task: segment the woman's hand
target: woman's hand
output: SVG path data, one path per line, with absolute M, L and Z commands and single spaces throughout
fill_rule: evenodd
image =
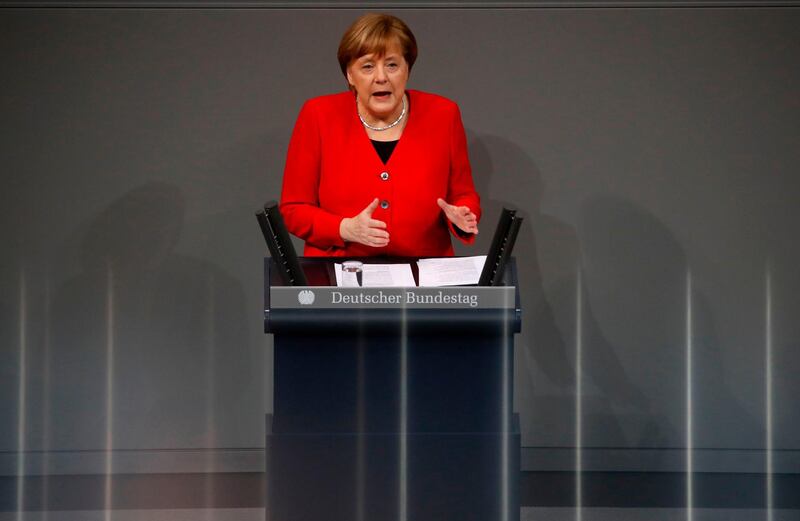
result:
M 437 203 L 444 212 L 447 218 L 457 227 L 464 232 L 478 234 L 477 217 L 467 206 L 453 206 L 440 198 L 437 199 Z
M 341 219 L 340 228 L 340 236 L 345 241 L 354 242 L 373 247 L 383 247 L 389 244 L 389 233 L 385 230 L 386 224 L 382 221 L 371 218 L 372 214 L 377 208 L 380 200 L 376 197 L 367 207 L 354 217 Z

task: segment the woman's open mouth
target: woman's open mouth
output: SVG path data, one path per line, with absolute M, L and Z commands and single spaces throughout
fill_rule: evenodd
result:
M 380 101 L 384 101 L 388 99 L 391 95 L 391 92 L 387 91 L 376 91 L 371 95 L 375 98 Z

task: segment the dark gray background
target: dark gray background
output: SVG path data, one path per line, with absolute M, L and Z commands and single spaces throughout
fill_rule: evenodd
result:
M 800 382 L 800 310 L 797 233 L 800 155 L 800 10 L 786 8 L 396 9 L 415 31 L 421 51 L 408 86 L 448 96 L 460 103 L 485 214 L 477 246 L 457 253 L 483 254 L 502 205 L 517 206 L 527 217 L 517 245 L 524 313 L 523 332 L 517 343 L 516 406 L 522 417 L 523 445 L 542 454 L 575 445 L 576 295 L 582 294 L 583 443 L 597 449 L 681 449 L 686 443 L 687 273 L 691 272 L 694 443 L 699 449 L 765 449 L 766 273 L 771 277 L 773 436 L 776 449 L 800 451 Z M 267 199 L 278 197 L 285 153 L 293 122 L 304 99 L 345 88 L 335 55 L 341 33 L 362 10 L 200 9 L 128 9 L 0 10 L 0 88 L 2 188 L 0 202 L 0 450 L 97 450 L 106 447 L 107 352 L 113 343 L 113 448 L 123 449 L 263 448 L 263 412 L 271 410 L 271 345 L 261 323 L 263 241 L 252 213 Z M 24 369 L 24 415 L 18 410 L 21 365 Z M 18 418 L 25 418 L 23 445 L 18 438 Z

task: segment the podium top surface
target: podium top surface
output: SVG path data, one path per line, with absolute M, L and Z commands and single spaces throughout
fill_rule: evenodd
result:
M 347 260 L 356 260 L 368 264 L 410 264 L 415 283 L 419 284 L 419 276 L 417 262 L 422 258 L 414 257 L 378 257 L 341 258 L 337 257 L 298 257 L 299 263 L 306 277 L 309 286 L 316 287 L 336 287 L 334 268 L 334 264 L 343 262 Z M 270 257 L 264 257 L 265 281 L 272 287 L 278 287 L 286 285 L 281 278 L 274 260 Z M 504 275 L 503 280 L 505 286 L 517 286 L 517 275 L 515 258 L 511 257 L 508 261 Z M 475 287 L 473 286 L 458 286 L 462 287 Z
M 470 324 L 478 326 L 483 323 L 507 323 L 515 333 L 519 331 L 521 314 L 514 258 L 508 263 L 504 276 L 505 286 L 488 287 L 470 286 L 423 287 L 336 287 L 333 265 L 343 259 L 323 258 L 300 258 L 300 265 L 305 273 L 309 286 L 286 286 L 278 274 L 273 259 L 267 257 L 264 264 L 265 270 L 264 306 L 265 332 L 272 333 L 290 323 L 294 329 L 303 325 L 326 330 L 325 324 L 346 327 L 348 323 L 388 324 L 402 316 L 404 320 L 415 322 L 423 321 L 429 325 L 435 322 Z M 414 276 L 418 282 L 416 258 L 398 258 L 373 257 L 357 259 L 365 263 L 403 263 L 411 265 Z

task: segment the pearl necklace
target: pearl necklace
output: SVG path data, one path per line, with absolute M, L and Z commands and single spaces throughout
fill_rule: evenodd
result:
M 400 115 L 395 121 L 384 127 L 378 127 L 372 126 L 365 121 L 361 114 L 357 109 L 358 116 L 363 125 L 367 128 L 374 131 L 384 131 L 392 128 L 398 124 L 404 117 L 406 113 L 406 109 L 405 96 L 401 99 L 403 107 Z M 358 98 L 356 97 L 357 107 L 358 105 Z

